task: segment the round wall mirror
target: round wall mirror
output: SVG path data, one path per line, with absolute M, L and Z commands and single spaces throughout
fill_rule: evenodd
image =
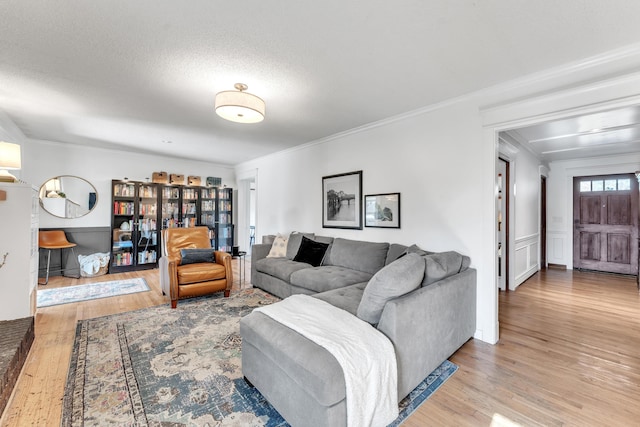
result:
M 81 217 L 89 213 L 95 206 L 97 202 L 97 192 L 94 186 L 84 179 L 74 176 L 66 175 L 62 175 L 50 179 L 43 184 L 40 188 L 39 194 L 40 204 L 45 211 L 57 217 L 72 219 Z

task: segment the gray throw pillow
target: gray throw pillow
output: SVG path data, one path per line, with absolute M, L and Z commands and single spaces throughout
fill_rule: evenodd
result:
M 448 251 L 446 252 L 434 253 L 424 256 L 425 264 L 425 274 L 421 286 L 426 286 L 458 273 L 462 271 L 464 258 L 460 253 L 453 251 Z
M 384 307 L 388 301 L 406 294 L 414 290 L 419 288 L 423 278 L 425 269 L 425 263 L 422 257 L 414 253 L 409 253 L 379 270 L 370 280 L 365 288 L 364 292 L 357 311 L 357 316 L 363 320 L 376 325 L 380 320 Z
M 421 256 L 432 254 L 433 252 L 423 250 L 415 244 L 414 244 L 410 246 L 405 250 L 405 254 L 411 253 L 415 253 Z

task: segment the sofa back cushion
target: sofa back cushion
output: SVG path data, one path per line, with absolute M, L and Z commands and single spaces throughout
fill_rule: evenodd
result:
M 376 325 L 380 320 L 384 307 L 389 300 L 402 296 L 419 288 L 425 272 L 425 264 L 424 260 L 421 256 L 414 253 L 409 253 L 386 266 L 379 271 L 371 278 L 366 286 L 357 310 L 357 316 L 363 320 Z
M 389 247 L 389 243 L 383 243 L 369 242 L 338 238 L 335 238 L 328 253 L 329 261 L 327 264 L 352 269 L 370 274 L 374 274 L 384 266 Z
M 447 251 L 449 252 L 434 253 L 424 256 L 425 266 L 425 274 L 422 282 L 422 286 L 426 286 L 465 270 L 470 266 L 470 258 L 454 251 Z
M 271 245 L 274 242 L 276 235 L 264 235 L 263 234 L 261 243 L 263 244 L 267 244 Z
M 388 265 L 402 256 L 406 254 L 407 246 L 400 244 L 395 243 L 391 243 L 388 250 L 387 256 L 385 261 L 385 265 Z

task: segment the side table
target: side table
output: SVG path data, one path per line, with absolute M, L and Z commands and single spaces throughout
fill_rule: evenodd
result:
M 232 258 L 237 258 L 238 260 L 238 266 L 239 280 L 238 282 L 241 290 L 246 280 L 246 259 L 245 259 L 247 252 L 245 251 L 239 251 L 236 256 L 232 256 Z

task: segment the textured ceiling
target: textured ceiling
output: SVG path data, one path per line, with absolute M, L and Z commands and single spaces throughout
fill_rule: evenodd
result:
M 3 0 L 0 4 L 0 107 L 28 138 L 170 155 L 231 165 L 328 136 L 551 67 L 582 59 L 640 41 L 640 2 L 633 0 L 545 0 L 349 1 L 315 1 L 267 2 L 263 0 L 230 1 L 111 0 L 107 2 Z M 263 98 L 267 105 L 266 119 L 260 124 L 244 125 L 223 121 L 213 111 L 214 94 L 232 88 L 237 81 L 249 84 L 249 91 Z

